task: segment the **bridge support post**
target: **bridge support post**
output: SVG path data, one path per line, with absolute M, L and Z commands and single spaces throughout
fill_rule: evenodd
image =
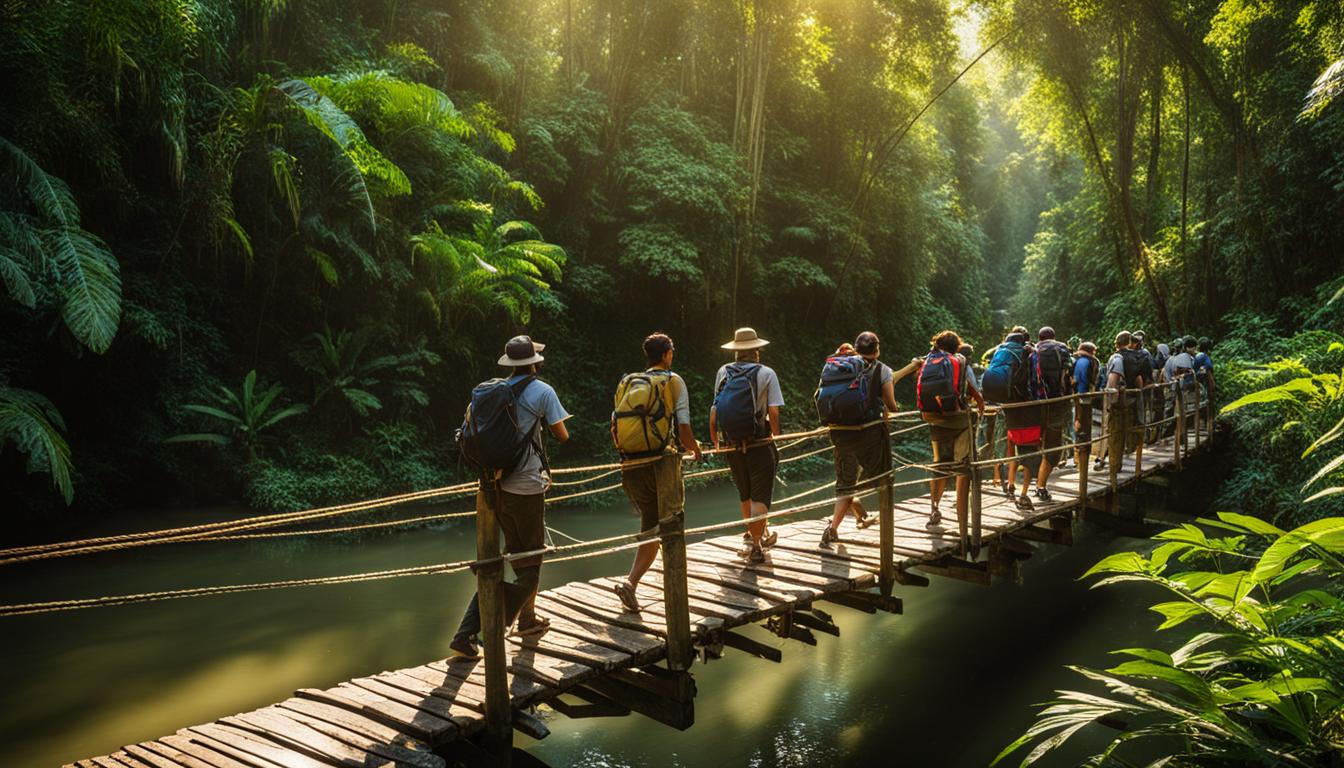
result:
M 979 455 L 977 440 L 978 425 L 973 414 L 971 415 L 972 423 L 970 449 L 969 479 L 970 551 L 972 557 L 978 557 L 982 543 L 982 509 L 981 486 L 981 469 L 978 465 Z
M 1175 411 L 1173 453 L 1176 470 L 1181 472 L 1183 461 L 1183 450 L 1186 439 L 1186 422 L 1185 418 L 1186 406 L 1184 395 L 1184 388 L 1179 382 L 1175 390 Z
M 1195 449 L 1198 450 L 1201 444 L 1201 431 L 1202 412 L 1204 407 L 1202 393 L 1197 380 L 1196 382 L 1196 408 L 1194 412 L 1194 427 Z
M 509 765 L 512 745 L 512 710 L 507 679 L 505 651 L 506 615 L 503 582 L 504 563 L 500 560 L 500 534 L 498 520 L 500 497 L 497 483 L 493 488 L 478 493 L 476 523 L 478 560 L 495 560 L 476 568 L 477 588 L 481 621 L 482 651 L 484 661 L 486 726 L 483 736 L 483 745 L 488 753 L 502 765 Z
M 1152 390 L 1152 385 L 1148 385 L 1138 391 L 1138 401 L 1134 404 L 1135 410 L 1134 421 L 1143 420 L 1143 425 L 1136 430 L 1134 469 L 1134 479 L 1141 477 L 1143 452 L 1148 434 L 1148 423 L 1151 419 L 1151 403 L 1150 394 Z
M 1092 405 L 1084 397 L 1075 401 L 1075 442 L 1079 442 L 1075 449 L 1075 457 L 1078 473 L 1078 497 L 1080 504 L 1080 509 L 1085 507 L 1089 491 L 1088 476 L 1091 448 L 1091 442 L 1082 442 L 1077 440 L 1077 435 L 1081 426 L 1086 425 L 1087 434 L 1091 435 L 1092 423 Z
M 683 514 L 679 511 L 662 518 L 659 523 L 663 572 L 663 587 L 668 647 L 667 660 L 668 668 L 675 672 L 689 671 L 694 659 L 694 653 L 689 619 L 687 569 Z M 664 475 L 681 483 L 680 473 L 659 473 L 660 483 Z M 659 498 L 671 498 L 672 490 L 659 487 Z
M 1110 428 L 1107 436 L 1107 445 L 1109 480 L 1110 489 L 1106 499 L 1106 510 L 1108 514 L 1114 514 L 1118 491 L 1118 477 L 1121 465 L 1125 457 L 1125 447 L 1128 436 L 1126 428 L 1125 414 L 1128 394 L 1123 387 L 1114 395 L 1114 400 L 1110 405 L 1108 423 Z
M 894 516 L 893 477 L 889 472 L 882 480 L 878 490 L 880 538 L 879 543 L 879 587 L 882 595 L 890 596 L 896 577 L 896 571 L 894 563 Z

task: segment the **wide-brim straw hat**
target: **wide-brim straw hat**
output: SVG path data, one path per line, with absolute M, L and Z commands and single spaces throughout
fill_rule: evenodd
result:
M 505 354 L 498 359 L 498 365 L 509 367 L 519 367 L 543 362 L 544 358 L 539 353 L 545 348 L 545 344 L 533 341 L 529 336 L 522 335 L 511 338 L 506 345 Z
M 769 341 L 759 337 L 754 329 L 747 327 L 736 329 L 733 340 L 721 345 L 721 349 L 737 351 L 757 349 L 768 345 Z

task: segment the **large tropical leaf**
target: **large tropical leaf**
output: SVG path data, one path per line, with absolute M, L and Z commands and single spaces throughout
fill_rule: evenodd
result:
M 0 385 L 0 450 L 8 442 L 13 442 L 19 451 L 28 455 L 28 472 L 46 472 L 51 476 L 53 484 L 61 493 L 67 505 L 73 500 L 73 487 L 71 477 L 72 464 L 68 445 L 61 434 L 64 423 L 59 413 L 51 402 L 36 392 Z
M 52 260 L 58 268 L 62 290 L 62 316 L 68 328 L 80 341 L 95 352 L 102 353 L 108 349 L 118 329 L 121 312 L 121 288 L 119 265 L 106 245 L 94 235 L 77 228 L 52 228 L 43 233 Z

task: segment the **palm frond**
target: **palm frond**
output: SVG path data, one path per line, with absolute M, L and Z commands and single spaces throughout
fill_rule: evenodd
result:
M 0 450 L 8 442 L 13 442 L 19 451 L 29 456 L 27 472 L 46 472 L 51 476 L 53 484 L 60 492 L 68 506 L 73 498 L 71 450 L 61 434 L 65 424 L 60 414 L 51 402 L 36 392 L 0 385 Z

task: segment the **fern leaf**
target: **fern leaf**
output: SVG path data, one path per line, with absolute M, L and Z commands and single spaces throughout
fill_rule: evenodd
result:
M 121 313 L 121 286 L 118 263 L 106 245 L 94 235 L 76 227 L 60 227 L 42 232 L 49 254 L 59 273 L 63 299 L 62 316 L 68 328 L 82 343 L 97 353 L 106 352 L 117 332 Z
M 64 423 L 55 407 L 44 396 L 32 391 L 8 387 L 0 387 L 0 447 L 11 440 L 21 452 L 29 455 L 28 472 L 46 472 L 51 476 L 53 484 L 61 493 L 67 505 L 71 503 L 73 496 L 70 450 L 59 430 L 64 428 Z

